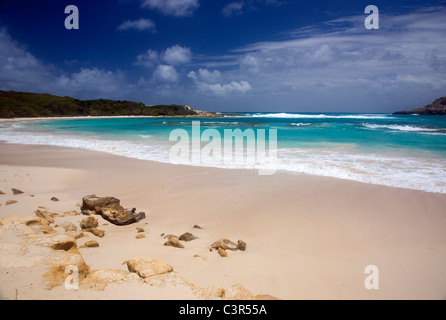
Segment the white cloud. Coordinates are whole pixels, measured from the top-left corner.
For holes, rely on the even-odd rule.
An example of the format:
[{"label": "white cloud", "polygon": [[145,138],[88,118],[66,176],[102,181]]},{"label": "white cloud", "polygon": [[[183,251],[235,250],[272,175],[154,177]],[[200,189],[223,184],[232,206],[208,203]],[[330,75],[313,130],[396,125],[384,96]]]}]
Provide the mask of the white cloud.
[{"label": "white cloud", "polygon": [[153,75],[156,80],[159,80],[165,82],[173,83],[178,81],[178,75],[176,70],[174,66],[168,65],[164,65],[160,64],[156,69]]},{"label": "white cloud", "polygon": [[252,89],[249,83],[244,81],[237,82],[233,81],[226,84],[210,84],[201,82],[197,83],[197,85],[200,91],[207,92],[217,95],[225,96],[229,94],[236,93],[242,94],[247,92]]},{"label": "white cloud", "polygon": [[223,15],[229,17],[227,16],[239,15],[243,12],[242,11],[244,4],[243,2],[232,2],[223,7],[222,11]]},{"label": "white cloud", "polygon": [[180,45],[176,45],[166,49],[163,55],[162,59],[167,63],[173,65],[178,65],[188,63],[190,62],[192,54],[191,55],[191,51],[189,48],[178,46]]},{"label": "white cloud", "polygon": [[140,31],[147,30],[152,32],[156,32],[155,28],[155,24],[151,19],[147,19],[141,18],[133,21],[127,20],[117,27],[118,30],[125,30],[134,29]]},{"label": "white cloud", "polygon": [[207,83],[212,83],[214,84],[219,82],[221,78],[221,72],[217,70],[209,71],[211,70],[205,69],[201,69],[201,67],[198,71],[198,76],[195,71],[191,71],[188,75],[189,78]]},{"label": "white cloud", "polygon": [[199,0],[143,0],[142,6],[151,9],[155,9],[159,11],[165,15],[180,16],[191,16],[195,10],[199,7]]},{"label": "white cloud", "polygon": [[149,49],[143,54],[138,55],[137,58],[136,62],[133,64],[151,68],[152,68],[158,63],[159,59],[159,55],[157,51]]}]

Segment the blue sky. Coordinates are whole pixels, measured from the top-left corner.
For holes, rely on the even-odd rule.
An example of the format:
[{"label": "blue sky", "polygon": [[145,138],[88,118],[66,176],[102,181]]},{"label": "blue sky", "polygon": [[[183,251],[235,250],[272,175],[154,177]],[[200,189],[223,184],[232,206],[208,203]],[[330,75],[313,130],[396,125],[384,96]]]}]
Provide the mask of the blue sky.
[{"label": "blue sky", "polygon": [[[83,99],[103,98],[139,101],[149,104],[188,104],[194,108],[211,111],[344,112],[386,112],[422,106],[446,94],[446,0],[367,1],[231,0],[83,0],[57,1],[1,0],[0,5],[0,89],[49,93]],[[371,4],[379,8],[379,30],[367,30],[364,25],[366,6]],[[64,11],[67,5],[76,5],[79,10],[79,30],[67,30],[63,24],[67,15]]]}]

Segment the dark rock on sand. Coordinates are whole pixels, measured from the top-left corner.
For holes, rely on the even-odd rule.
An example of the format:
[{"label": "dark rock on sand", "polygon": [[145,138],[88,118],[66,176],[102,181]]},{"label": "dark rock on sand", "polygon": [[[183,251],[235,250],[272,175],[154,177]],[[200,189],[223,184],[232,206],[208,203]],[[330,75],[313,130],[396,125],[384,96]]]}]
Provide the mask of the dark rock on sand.
[{"label": "dark rock on sand", "polygon": [[15,204],[19,201],[13,200],[9,200],[7,201],[6,201],[5,205],[10,205]]},{"label": "dark rock on sand", "polygon": [[193,228],[198,229],[204,229],[202,227],[198,225],[194,225]]},{"label": "dark rock on sand", "polygon": [[60,201],[59,200],[57,197],[53,197],[49,200],[56,202]]},{"label": "dark rock on sand", "polygon": [[185,233],[181,235],[180,234],[179,240],[189,242],[187,241],[191,241],[199,238],[197,237],[192,234],[188,232]]},{"label": "dark rock on sand", "polygon": [[12,191],[14,195],[23,194],[24,192],[20,190],[15,188],[11,188]]},{"label": "dark rock on sand", "polygon": [[93,212],[100,215],[105,219],[110,222],[116,225],[126,225],[134,223],[139,221],[145,218],[145,213],[143,212],[136,213],[136,208],[128,209],[123,208],[120,204],[120,200],[116,198],[112,197],[98,197],[95,195],[90,195],[83,198],[83,203],[81,209],[83,214],[87,214],[89,215]]},{"label": "dark rock on sand", "polygon": [[80,247],[82,248],[94,248],[99,247],[99,243],[97,241],[93,240],[87,242],[82,246]]}]

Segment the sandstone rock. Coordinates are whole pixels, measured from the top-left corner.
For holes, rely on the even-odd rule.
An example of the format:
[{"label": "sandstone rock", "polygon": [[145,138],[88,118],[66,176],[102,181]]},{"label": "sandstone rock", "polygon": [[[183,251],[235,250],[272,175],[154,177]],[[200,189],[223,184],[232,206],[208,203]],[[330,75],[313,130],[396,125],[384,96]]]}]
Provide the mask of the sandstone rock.
[{"label": "sandstone rock", "polygon": [[179,240],[189,242],[187,241],[191,241],[199,238],[197,237],[192,234],[188,232],[185,233],[181,235],[180,234]]},{"label": "sandstone rock", "polygon": [[14,195],[23,194],[24,192],[20,190],[15,188],[11,188],[12,192]]},{"label": "sandstone rock", "polygon": [[8,205],[12,205],[18,203],[18,201],[14,200],[9,200],[5,203],[8,207]]},{"label": "sandstone rock", "polygon": [[136,239],[142,239],[146,237],[144,234],[141,233],[136,235]]},{"label": "sandstone rock", "polygon": [[168,241],[164,243],[164,246],[171,246],[177,248],[184,248],[184,246],[179,242],[178,238],[174,237],[173,237],[168,240]]},{"label": "sandstone rock", "polygon": [[65,234],[72,237],[76,239],[80,239],[80,238],[84,237],[84,233],[80,231],[67,231]]},{"label": "sandstone rock", "polygon": [[219,247],[218,250],[219,255],[222,257],[227,257],[227,253],[226,250],[221,247]]},{"label": "sandstone rock", "polygon": [[63,216],[76,216],[81,214],[75,211],[66,211],[68,212],[64,212]]},{"label": "sandstone rock", "polygon": [[47,220],[50,223],[54,223],[54,219],[48,211],[43,211],[39,209],[38,208],[35,212],[36,216]]},{"label": "sandstone rock", "polygon": [[172,234],[164,235],[164,233],[160,235],[163,236],[164,239],[168,239],[170,240],[172,238],[178,238],[178,236]]},{"label": "sandstone rock", "polygon": [[85,232],[89,232],[96,236],[101,238],[105,236],[105,231],[101,229],[95,228],[92,228],[88,229],[84,229]]},{"label": "sandstone rock", "polygon": [[209,286],[211,287],[204,288],[201,293],[203,301],[204,300],[211,300],[220,299],[224,297],[225,295],[225,291],[223,288],[216,286]]},{"label": "sandstone rock", "polygon": [[49,200],[56,202],[60,201],[59,200],[57,197],[53,197]]},{"label": "sandstone rock", "polygon": [[150,277],[160,275],[171,272],[173,269],[173,267],[158,260],[147,257],[138,257],[126,261],[127,266],[129,271],[132,272],[137,273],[140,277],[144,279]]},{"label": "sandstone rock", "polygon": [[144,228],[138,227],[137,226],[137,231],[138,233],[142,233],[145,232]]},{"label": "sandstone rock", "polygon": [[82,229],[88,229],[97,228],[98,226],[98,219],[91,216],[88,217],[83,219],[80,223],[81,230]]},{"label": "sandstone rock", "polygon": [[92,211],[102,216],[103,218],[116,225],[126,225],[134,223],[139,221],[145,218],[145,213],[143,212],[136,213],[136,209],[124,209],[120,204],[120,200],[116,198],[112,197],[98,197],[95,195],[90,195],[83,198],[83,204],[81,208],[83,214],[90,214]]},{"label": "sandstone rock", "polygon": [[5,193],[0,190],[0,195],[4,195]]},{"label": "sandstone rock", "polygon": [[83,249],[83,247],[88,248],[94,248],[99,247],[99,243],[98,242],[94,240],[91,240],[85,243],[84,244],[82,247]]},{"label": "sandstone rock", "polygon": [[76,232],[77,230],[77,228],[72,222],[66,221],[62,223],[61,226],[65,231],[66,232],[71,231]]},{"label": "sandstone rock", "polygon": [[228,288],[225,292],[225,299],[232,300],[252,300],[254,297],[251,292],[239,284],[237,284]]},{"label": "sandstone rock", "polygon": [[[102,270],[97,270],[90,272],[86,278],[81,284],[81,288],[86,288],[93,289],[99,291],[103,291],[108,284],[115,282],[120,282],[134,280],[133,274],[123,270],[101,269]],[[137,276],[137,280],[141,281],[141,279]]]},{"label": "sandstone rock", "polygon": [[211,251],[215,249],[217,250],[220,248],[227,250],[235,251],[238,249],[238,245],[235,243],[227,239],[223,238],[214,242],[211,246]]}]

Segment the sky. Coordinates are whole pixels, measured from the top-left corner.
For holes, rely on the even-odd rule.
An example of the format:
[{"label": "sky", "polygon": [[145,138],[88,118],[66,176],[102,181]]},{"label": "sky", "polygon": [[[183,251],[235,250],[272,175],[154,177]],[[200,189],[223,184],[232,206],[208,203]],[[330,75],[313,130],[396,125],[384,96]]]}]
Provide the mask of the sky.
[{"label": "sky", "polygon": [[[147,104],[186,104],[198,110],[229,112],[352,112],[380,113],[421,107],[446,94],[446,0],[367,1],[295,0],[42,0],[0,0],[0,89],[46,93],[83,99],[109,99],[137,101]],[[379,20],[368,20],[378,28],[368,29],[365,22],[372,12],[364,13],[368,4],[378,8]],[[71,11],[64,12],[69,4],[78,8],[78,29],[67,29],[65,22],[73,23]]]}]

